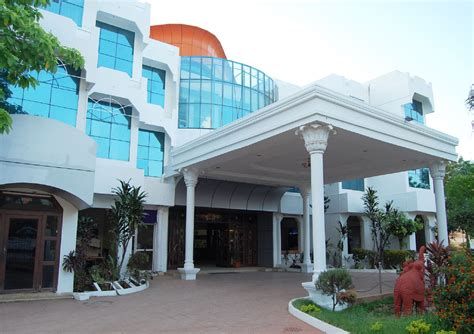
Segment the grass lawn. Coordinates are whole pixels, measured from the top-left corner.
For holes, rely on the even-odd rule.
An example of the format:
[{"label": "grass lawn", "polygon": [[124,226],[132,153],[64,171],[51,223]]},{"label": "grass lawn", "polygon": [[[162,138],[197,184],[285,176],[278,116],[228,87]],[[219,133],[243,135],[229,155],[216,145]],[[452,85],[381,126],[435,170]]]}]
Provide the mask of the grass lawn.
[{"label": "grass lawn", "polygon": [[[322,308],[320,312],[311,312],[309,314],[323,321],[350,332],[359,334],[362,333],[375,333],[392,334],[408,333],[405,329],[411,321],[421,319],[432,325],[429,333],[435,333],[440,329],[436,323],[436,316],[432,314],[420,315],[398,318],[393,315],[393,297],[389,297],[382,300],[364,303],[352,306],[345,310],[337,312],[333,312]],[[305,299],[294,300],[293,305],[299,310],[301,305],[313,304],[313,302]],[[384,325],[380,331],[371,331],[371,325],[378,321]]]}]

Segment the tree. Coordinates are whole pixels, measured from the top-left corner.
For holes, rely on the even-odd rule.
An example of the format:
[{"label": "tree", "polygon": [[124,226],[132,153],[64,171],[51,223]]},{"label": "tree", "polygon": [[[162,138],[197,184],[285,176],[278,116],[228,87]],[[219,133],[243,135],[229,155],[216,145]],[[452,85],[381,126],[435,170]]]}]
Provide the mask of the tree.
[{"label": "tree", "polygon": [[117,261],[119,272],[122,272],[122,268],[128,246],[130,241],[135,235],[135,231],[142,222],[146,215],[144,208],[145,199],[147,195],[146,193],[142,191],[140,186],[137,187],[130,185],[129,180],[128,182],[120,180],[120,187],[116,187],[112,191],[116,198],[111,208],[111,214],[112,222],[114,227],[113,231],[121,248],[121,253]]},{"label": "tree", "polygon": [[467,107],[469,110],[470,111],[474,111],[474,83],[471,87],[468,97],[465,102],[466,102]]},{"label": "tree", "polygon": [[408,218],[406,214],[393,207],[393,203],[391,202],[386,204],[391,206],[386,211],[388,214],[388,229],[390,234],[398,238],[399,242],[399,246],[400,250],[403,248],[404,244],[403,240],[410,235],[414,233],[423,228],[423,224],[417,220],[413,220]]},{"label": "tree", "polygon": [[55,73],[59,62],[72,66],[76,70],[82,69],[85,61],[77,50],[62,46],[58,39],[50,33],[45,31],[39,24],[39,20],[42,16],[37,8],[49,5],[50,0],[0,0],[0,102],[0,134],[8,133],[12,126],[12,120],[9,114],[12,106],[5,101],[12,95],[7,85],[17,85],[22,88],[36,87],[38,82],[31,73],[35,71],[44,71]]},{"label": "tree", "polygon": [[379,203],[377,193],[372,187],[368,187],[362,198],[364,205],[364,212],[370,220],[371,233],[375,248],[375,264],[383,264],[383,252],[386,246],[388,245],[390,236],[388,213],[391,207],[390,203],[385,204],[385,211],[379,208]]},{"label": "tree", "polygon": [[474,235],[474,164],[468,161],[464,161],[461,157],[457,163],[452,163],[448,165],[445,181],[448,225],[449,230],[454,231],[461,231],[465,233],[467,242],[469,246],[469,238]]},{"label": "tree", "polygon": [[352,279],[349,273],[346,269],[342,268],[338,268],[327,271],[324,271],[320,274],[316,283],[315,284],[316,288],[320,290],[325,294],[332,297],[333,305],[332,309],[334,312],[336,306],[343,303],[344,301],[341,294],[342,292],[351,288],[352,286]]}]

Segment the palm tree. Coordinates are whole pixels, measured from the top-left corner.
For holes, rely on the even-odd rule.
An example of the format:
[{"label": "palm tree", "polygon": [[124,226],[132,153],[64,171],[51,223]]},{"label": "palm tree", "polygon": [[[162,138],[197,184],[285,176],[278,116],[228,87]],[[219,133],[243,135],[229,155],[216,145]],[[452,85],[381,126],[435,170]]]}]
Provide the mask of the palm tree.
[{"label": "palm tree", "polygon": [[144,208],[145,199],[147,195],[146,193],[142,191],[140,186],[137,187],[130,185],[130,181],[124,181],[120,180],[120,186],[113,189],[112,191],[116,198],[111,208],[111,216],[114,227],[114,232],[118,243],[121,247],[121,254],[118,263],[119,272],[121,272],[126,253],[130,240],[134,237],[136,229],[143,221],[146,215]]}]

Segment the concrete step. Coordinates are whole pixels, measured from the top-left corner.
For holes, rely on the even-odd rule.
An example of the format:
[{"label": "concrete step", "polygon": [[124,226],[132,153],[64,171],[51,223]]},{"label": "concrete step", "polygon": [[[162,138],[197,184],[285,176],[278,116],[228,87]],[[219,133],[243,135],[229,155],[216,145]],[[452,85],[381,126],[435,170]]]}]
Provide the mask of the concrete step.
[{"label": "concrete step", "polygon": [[27,301],[35,301],[50,300],[69,299],[73,299],[72,294],[69,293],[65,294],[61,294],[50,292],[23,292],[21,293],[8,293],[0,294],[0,303],[20,302]]}]

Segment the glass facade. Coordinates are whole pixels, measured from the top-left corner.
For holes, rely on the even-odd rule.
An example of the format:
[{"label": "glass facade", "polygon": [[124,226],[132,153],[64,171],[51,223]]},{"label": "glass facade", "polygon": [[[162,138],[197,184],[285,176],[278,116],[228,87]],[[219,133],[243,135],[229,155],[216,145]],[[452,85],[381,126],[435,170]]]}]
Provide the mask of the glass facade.
[{"label": "glass facade", "polygon": [[164,150],[164,133],[145,130],[139,129],[137,158],[137,168],[144,169],[144,176],[159,177],[163,174]]},{"label": "glass facade", "polygon": [[179,128],[202,128],[211,129],[218,128],[276,101],[277,97],[273,80],[262,72],[252,67],[239,63],[219,58],[195,56],[181,57],[181,72],[179,108]]},{"label": "glass facade", "polygon": [[358,179],[354,180],[349,180],[343,181],[341,182],[342,188],[343,189],[361,191],[365,191],[365,186],[364,179]]},{"label": "glass facade", "polygon": [[415,188],[430,189],[429,170],[429,168],[422,168],[420,169],[419,169],[408,171],[408,176],[409,186]]},{"label": "glass facade", "polygon": [[148,66],[144,65],[142,71],[142,76],[148,79],[147,88],[147,103],[158,105],[164,108],[165,96],[165,83],[166,71],[158,69]]},{"label": "glass facade", "polygon": [[424,124],[423,111],[421,102],[414,100],[413,101],[413,102],[404,105],[405,118],[408,120],[412,120],[418,123],[423,124]]},{"label": "glass facade", "polygon": [[84,0],[51,0],[49,4],[44,9],[51,12],[67,17],[71,18],[78,26],[82,26],[83,10],[84,4]]},{"label": "glass facade", "polygon": [[31,87],[26,90],[17,86],[11,86],[9,87],[12,92],[12,95],[8,102],[21,107],[23,113],[33,115],[54,119],[65,123],[75,127],[77,114],[79,87],[79,73],[60,66],[58,66],[56,74],[52,74],[44,71],[30,73],[40,82],[35,88]]},{"label": "glass facade", "polygon": [[86,123],[86,133],[97,142],[97,157],[111,159],[128,161],[130,152],[130,142],[131,116],[132,112],[131,107],[122,107],[109,101],[95,101],[89,98]]},{"label": "glass facade", "polygon": [[106,67],[127,73],[132,78],[133,67],[134,41],[135,33],[107,24],[97,21],[96,26],[100,29],[98,63],[98,67]]}]

